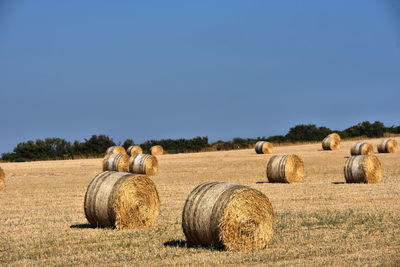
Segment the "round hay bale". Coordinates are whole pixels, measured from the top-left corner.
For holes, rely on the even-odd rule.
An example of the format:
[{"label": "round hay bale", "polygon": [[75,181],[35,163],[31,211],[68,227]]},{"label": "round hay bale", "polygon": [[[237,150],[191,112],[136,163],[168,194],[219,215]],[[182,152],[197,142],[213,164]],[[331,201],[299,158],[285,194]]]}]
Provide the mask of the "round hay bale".
[{"label": "round hay bale", "polygon": [[155,156],[160,155],[162,155],[164,152],[163,147],[159,145],[156,145],[150,148],[150,154]]},{"label": "round hay bale", "polygon": [[356,141],[350,151],[351,155],[371,155],[374,153],[373,150],[373,146],[370,144],[362,141],[358,141],[357,143]]},{"label": "round hay bale", "polygon": [[340,143],[341,139],[339,135],[336,133],[332,133],[323,139],[322,144],[322,148],[325,150],[336,150],[340,149]]},{"label": "round hay bale", "polygon": [[347,183],[379,183],[382,179],[382,171],[381,164],[378,158],[374,155],[358,155],[356,156],[352,156],[346,160],[344,169],[344,173],[345,179]]},{"label": "round hay bale", "polygon": [[151,155],[145,154],[136,154],[132,156],[131,155],[129,162],[129,172],[138,174],[155,175],[156,175],[158,168],[158,162],[156,157]]},{"label": "round hay bale", "polygon": [[388,138],[388,139],[381,140],[383,141],[377,146],[379,154],[380,153],[393,153],[397,151],[398,149],[398,145],[396,140]]},{"label": "round hay bale", "polygon": [[255,150],[257,154],[267,154],[272,153],[272,149],[273,147],[272,143],[265,141],[260,141],[256,143]]},{"label": "round hay bale", "polygon": [[339,141],[340,143],[341,139],[341,138],[339,134],[337,133],[332,133],[329,135],[327,135]]},{"label": "round hay bale", "polygon": [[106,154],[103,160],[103,171],[109,171],[128,172],[129,170],[129,161],[130,157],[126,154]]},{"label": "round hay bale", "polygon": [[2,168],[0,166],[0,191],[2,191],[5,187],[5,174]]},{"label": "round hay bale", "polygon": [[111,227],[115,227],[118,229],[144,229],[155,225],[159,212],[159,207],[160,203],[157,189],[151,179],[144,175],[110,171],[106,171],[99,174],[92,180],[87,189],[84,201],[84,209],[85,215],[89,223],[94,226]]},{"label": "round hay bale", "polygon": [[267,197],[259,191],[245,186],[235,184],[214,182],[208,182],[198,186],[189,194],[184,207],[182,215],[182,225],[188,244],[193,245],[211,246],[222,249],[233,250],[240,250],[261,249],[265,248],[273,233],[274,214],[272,205]]},{"label": "round hay bale", "polygon": [[271,157],[267,165],[267,178],[270,183],[303,183],[305,175],[304,166],[303,162],[299,156],[293,154],[291,155],[276,155]]},{"label": "round hay bale", "polygon": [[113,146],[109,147],[106,151],[106,154],[126,154],[126,151],[124,147],[120,146]]},{"label": "round hay bale", "polygon": [[141,147],[140,146],[134,145],[135,146],[130,146],[127,150],[127,154],[130,156],[132,156],[136,154],[142,154],[143,152]]}]

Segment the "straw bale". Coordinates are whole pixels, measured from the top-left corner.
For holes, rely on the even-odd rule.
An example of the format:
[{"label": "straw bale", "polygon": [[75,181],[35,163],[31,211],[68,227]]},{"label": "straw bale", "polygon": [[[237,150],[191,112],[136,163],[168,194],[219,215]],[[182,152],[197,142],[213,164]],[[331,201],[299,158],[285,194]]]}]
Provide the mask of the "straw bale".
[{"label": "straw bale", "polygon": [[133,173],[151,175],[156,175],[158,168],[158,162],[156,157],[151,155],[145,154],[136,154],[132,156],[131,155],[129,162],[129,172]]},{"label": "straw bale", "polygon": [[162,155],[164,152],[163,147],[159,145],[156,145],[150,148],[150,154],[155,156],[160,155]]},{"label": "straw bale", "polygon": [[267,154],[272,153],[273,146],[272,143],[265,141],[260,141],[256,143],[255,150],[257,154]]},{"label": "straw bale", "polygon": [[92,180],[87,189],[84,201],[84,206],[85,216],[91,225],[105,227],[114,227],[118,229],[143,229],[151,227],[155,225],[159,212],[159,207],[160,203],[158,193],[154,183],[148,176],[121,172],[106,171],[99,174]]},{"label": "straw bale", "polygon": [[378,158],[374,155],[358,155],[356,156],[352,156],[349,158],[347,160],[344,167],[344,173],[345,179],[347,183],[379,183],[382,179],[382,171],[381,164]]},{"label": "straw bale", "polygon": [[327,135],[339,141],[340,143],[341,139],[341,138],[339,134],[337,133],[332,133],[329,135]]},{"label": "straw bale", "polygon": [[130,157],[126,154],[106,154],[103,160],[103,171],[109,171],[128,172],[129,170],[129,161]]},{"label": "straw bale", "polygon": [[120,146],[112,146],[107,149],[106,154],[126,154],[126,151],[124,147]]},{"label": "straw bale", "polygon": [[268,181],[272,183],[303,183],[305,175],[304,166],[302,159],[298,156],[294,154],[290,155],[276,155],[270,158],[267,165],[267,172],[266,170]]},{"label": "straw bale", "polygon": [[355,142],[350,151],[351,155],[371,155],[374,153],[373,150],[373,146],[370,144],[363,141],[357,141],[359,142]]},{"label": "straw bale", "polygon": [[5,174],[2,168],[0,166],[0,191],[2,191],[5,187]]},{"label": "straw bale", "polygon": [[132,156],[136,154],[142,154],[143,152],[141,147],[136,145],[134,145],[129,147],[128,146],[127,153],[130,156]]},{"label": "straw bale", "polygon": [[387,138],[387,139],[382,140],[382,142],[377,146],[379,154],[380,153],[393,153],[397,151],[398,149],[398,144],[396,140],[394,139]]},{"label": "straw bale", "polygon": [[244,186],[235,184],[214,182],[210,182],[199,185],[189,194],[184,207],[182,215],[182,227],[188,243],[192,245],[212,246],[221,249],[242,251],[240,250],[262,249],[266,247],[273,234],[273,228],[274,214],[272,206],[269,200],[264,194],[257,190]]},{"label": "straw bale", "polygon": [[332,133],[323,139],[322,144],[322,148],[325,150],[336,150],[340,149],[340,143],[341,139],[339,135],[336,133]]}]

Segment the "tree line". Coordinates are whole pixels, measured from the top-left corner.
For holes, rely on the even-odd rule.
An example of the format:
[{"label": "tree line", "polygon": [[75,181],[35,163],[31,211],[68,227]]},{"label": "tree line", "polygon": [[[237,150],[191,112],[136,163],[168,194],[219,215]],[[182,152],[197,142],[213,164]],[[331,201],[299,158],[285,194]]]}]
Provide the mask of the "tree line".
[{"label": "tree line", "polygon": [[[194,152],[214,150],[228,150],[253,147],[256,142],[263,140],[278,144],[283,143],[316,141],[320,141],[329,134],[336,131],[343,139],[363,136],[371,138],[376,138],[383,137],[384,133],[393,133],[400,134],[400,126],[396,126],[386,127],[381,121],[376,121],[372,123],[368,121],[364,121],[348,128],[342,131],[336,130],[332,130],[324,126],[318,127],[314,124],[310,124],[306,125],[302,124],[291,127],[286,135],[277,135],[268,137],[246,138],[235,137],[230,141],[224,141],[220,140],[210,144],[207,137],[197,137],[190,139],[172,139],[150,140],[146,141],[140,145],[145,153],[149,153],[151,147],[155,145],[161,145],[167,153],[179,153]],[[76,141],[72,142],[59,138],[47,138],[43,140],[39,139],[35,141],[30,140],[26,142],[18,143],[11,153],[2,153],[1,160],[5,161],[20,162],[24,161],[41,160],[72,159],[79,158],[102,157],[108,147],[116,145],[121,145],[126,149],[130,146],[135,144],[132,139],[128,139],[122,143],[115,143],[112,138],[105,135],[93,135],[88,139],[84,139],[84,142]]]}]

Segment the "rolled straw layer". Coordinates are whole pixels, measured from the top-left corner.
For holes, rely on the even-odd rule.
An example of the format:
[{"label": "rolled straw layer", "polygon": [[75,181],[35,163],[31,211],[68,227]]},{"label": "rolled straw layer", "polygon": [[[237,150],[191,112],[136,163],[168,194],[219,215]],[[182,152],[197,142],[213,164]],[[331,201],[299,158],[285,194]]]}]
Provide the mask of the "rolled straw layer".
[{"label": "rolled straw layer", "polygon": [[109,171],[128,172],[129,170],[129,161],[130,157],[126,154],[106,154],[103,160],[103,171]]},{"label": "rolled straw layer", "polygon": [[340,136],[336,133],[332,133],[323,139],[322,144],[322,148],[325,150],[336,150],[340,149],[340,140],[341,142]]},{"label": "rolled straw layer", "polygon": [[127,154],[130,156],[132,156],[136,154],[142,154],[143,152],[141,147],[140,146],[134,145],[135,146],[130,146],[127,150]]},{"label": "rolled straw layer", "polygon": [[155,156],[160,155],[162,155],[164,152],[163,147],[159,145],[157,145],[150,148],[150,154]]},{"label": "rolled straw layer", "polygon": [[91,182],[87,189],[84,201],[84,207],[85,215],[90,224],[95,226],[110,227],[115,227],[118,229],[142,229],[151,227],[155,224],[159,213],[159,205],[160,205],[158,193],[154,184],[147,176],[120,172],[107,171],[97,175]]},{"label": "rolled straw layer", "polygon": [[274,183],[303,183],[305,175],[304,166],[303,162],[299,156],[293,154],[291,155],[276,155],[270,158],[267,165],[267,177],[269,182]]},{"label": "rolled straw layer", "polygon": [[377,148],[379,153],[393,153],[397,151],[398,149],[398,144],[396,140],[388,138],[389,139],[385,139],[379,144],[378,144]]},{"label": "rolled straw layer", "polygon": [[362,141],[358,141],[357,143],[356,141],[350,151],[351,155],[371,155],[374,153],[373,150],[373,146],[370,144]]},{"label": "rolled straw layer", "polygon": [[129,172],[133,173],[151,175],[155,175],[157,174],[158,166],[158,162],[156,157],[151,155],[145,154],[136,154],[132,156],[131,156],[129,160]]},{"label": "rolled straw layer", "polygon": [[382,179],[382,171],[381,164],[378,158],[374,155],[358,155],[356,156],[352,156],[346,160],[344,169],[344,173],[345,179],[347,183],[379,183]]},{"label": "rolled straw layer", "polygon": [[187,240],[190,245],[215,246],[213,247],[230,250],[240,250],[261,249],[265,248],[273,233],[273,226],[274,214],[272,206],[269,200],[264,194],[257,190],[244,186],[235,184],[214,182],[200,184],[191,192],[186,201],[182,215],[182,227]]},{"label": "rolled straw layer", "polygon": [[255,150],[257,154],[267,154],[272,153],[273,146],[272,143],[264,141],[260,141],[256,143]]},{"label": "rolled straw layer", "polygon": [[112,146],[107,149],[106,154],[126,154],[126,151],[124,147],[120,146]]}]

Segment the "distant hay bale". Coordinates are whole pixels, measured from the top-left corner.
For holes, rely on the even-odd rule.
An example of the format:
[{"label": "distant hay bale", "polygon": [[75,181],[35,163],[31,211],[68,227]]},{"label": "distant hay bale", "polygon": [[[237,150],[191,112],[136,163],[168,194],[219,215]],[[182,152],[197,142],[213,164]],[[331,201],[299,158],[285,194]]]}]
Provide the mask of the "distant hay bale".
[{"label": "distant hay bale", "polygon": [[124,147],[120,146],[112,146],[107,149],[106,154],[126,154],[126,151]]},{"label": "distant hay bale", "polygon": [[156,157],[151,155],[145,154],[136,154],[132,156],[131,155],[129,162],[129,172],[138,174],[155,175],[156,175],[158,168],[158,162]]},{"label": "distant hay bale", "polygon": [[356,141],[350,151],[351,155],[371,155],[374,153],[373,150],[373,146],[370,144],[363,141],[358,141],[357,143]]},{"label": "distant hay bale", "polygon": [[151,179],[144,175],[119,172],[107,171],[97,175],[91,182],[87,189],[84,201],[84,207],[85,215],[90,224],[94,226],[109,227],[115,227],[118,229],[144,229],[155,225],[159,212],[159,207],[160,203],[157,189]]},{"label": "distant hay bale", "polygon": [[379,153],[393,153],[397,151],[398,149],[398,145],[396,140],[388,138],[389,139],[385,139],[379,144],[378,144],[377,148]]},{"label": "distant hay bale", "polygon": [[130,146],[127,150],[127,154],[130,156],[132,156],[136,154],[142,154],[143,152],[141,147],[136,145],[132,145],[134,146]]},{"label": "distant hay bale", "polygon": [[217,248],[231,250],[242,250],[261,249],[265,248],[273,233],[274,214],[272,205],[267,197],[259,191],[245,186],[235,184],[214,182],[208,182],[198,186],[189,194],[184,207],[182,215],[182,227],[188,243],[192,245],[212,246]]},{"label": "distant hay bale", "polygon": [[103,171],[109,171],[128,172],[129,170],[129,161],[130,157],[126,154],[106,154],[103,160]]},{"label": "distant hay bale", "polygon": [[156,145],[150,148],[150,154],[155,156],[160,155],[162,155],[164,152],[163,147],[159,145]]},{"label": "distant hay bale", "polygon": [[344,173],[345,179],[347,183],[379,183],[382,179],[382,171],[381,164],[378,158],[374,155],[358,155],[356,156],[352,156],[346,160],[344,169]]},{"label": "distant hay bale", "polygon": [[293,154],[291,155],[276,155],[271,157],[267,165],[267,178],[270,183],[303,183],[305,175],[304,166],[303,162],[299,156]]},{"label": "distant hay bale", "polygon": [[0,166],[0,191],[2,191],[5,187],[5,174],[2,168]]},{"label": "distant hay bale", "polygon": [[260,141],[256,143],[255,150],[257,154],[267,154],[272,153],[273,146],[272,143],[265,141]]},{"label": "distant hay bale", "polygon": [[340,143],[341,139],[339,135],[336,133],[332,133],[323,139],[322,144],[322,148],[325,150],[336,150],[340,149]]}]

